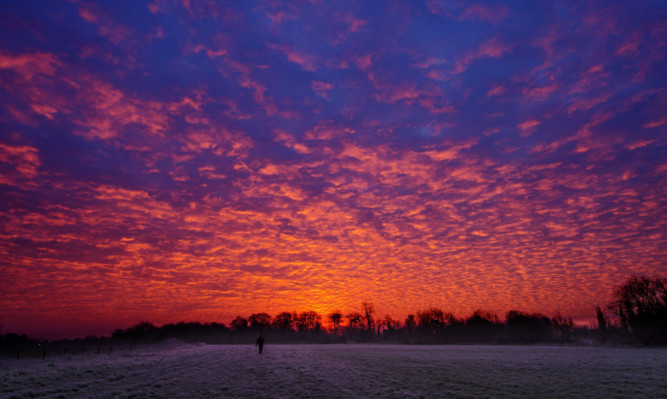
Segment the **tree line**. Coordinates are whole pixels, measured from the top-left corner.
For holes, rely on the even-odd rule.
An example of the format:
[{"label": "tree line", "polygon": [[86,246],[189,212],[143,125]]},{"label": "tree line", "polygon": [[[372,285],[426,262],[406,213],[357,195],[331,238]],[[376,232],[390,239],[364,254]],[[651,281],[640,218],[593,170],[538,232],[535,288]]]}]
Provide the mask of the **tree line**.
[{"label": "tree line", "polygon": [[478,310],[466,318],[459,318],[436,307],[425,309],[409,315],[404,321],[396,320],[389,315],[377,316],[373,303],[363,302],[360,312],[343,313],[337,312],[321,315],[314,311],[296,312],[282,312],[274,316],[264,312],[251,314],[247,317],[237,316],[228,326],[222,323],[203,324],[198,322],[169,324],[159,327],[145,321],[129,328],[116,330],[112,334],[112,339],[123,341],[158,341],[173,337],[188,342],[229,343],[251,343],[261,333],[272,343],[332,343],[377,342],[404,344],[492,343],[510,343],[529,344],[543,342],[572,342],[575,332],[575,326],[572,319],[557,315],[551,318],[538,313],[528,313],[514,310],[507,313],[504,322],[493,312]]},{"label": "tree line", "polygon": [[247,317],[237,316],[228,325],[221,323],[180,322],[156,326],[149,322],[141,322],[129,328],[115,330],[110,337],[90,337],[83,339],[51,342],[34,340],[25,335],[11,334],[0,335],[0,355],[13,356],[17,349],[24,348],[24,353],[45,354],[47,350],[65,353],[95,347],[98,353],[119,345],[131,348],[137,344],[163,341],[168,339],[215,344],[251,344],[261,332],[270,343],[339,343],[368,342],[406,344],[436,344],[475,343],[496,344],[579,343],[667,345],[667,281],[662,278],[631,276],[613,290],[611,302],[596,308],[597,323],[589,326],[575,326],[572,319],[559,314],[549,317],[542,314],[512,310],[506,313],[503,321],[495,312],[478,309],[467,317],[460,318],[437,307],[428,308],[409,314],[404,320],[398,320],[387,314],[379,315],[372,302],[362,302],[360,310],[344,314],[338,311],[323,315],[314,311],[294,312],[281,312],[273,316],[265,312],[253,313]]},{"label": "tree line", "polygon": [[122,339],[148,338],[153,339],[176,338],[188,341],[198,340],[215,343],[234,343],[249,342],[260,333],[265,334],[271,342],[312,342],[321,343],[378,342],[409,344],[440,344],[463,343],[514,344],[593,342],[619,344],[638,342],[647,345],[667,345],[667,292],[665,279],[631,276],[613,290],[612,299],[604,308],[596,306],[597,324],[577,328],[571,318],[558,314],[550,318],[542,314],[511,310],[505,314],[504,321],[494,312],[477,309],[469,317],[458,318],[453,314],[436,307],[421,310],[408,315],[404,320],[398,320],[387,314],[379,316],[372,302],[363,302],[359,311],[344,314],[338,310],[322,316],[315,311],[295,312],[282,312],[272,316],[265,312],[255,313],[246,317],[238,316],[227,326],[221,323],[186,323],[168,324],[160,328],[145,322],[128,329],[116,330],[111,338]]}]

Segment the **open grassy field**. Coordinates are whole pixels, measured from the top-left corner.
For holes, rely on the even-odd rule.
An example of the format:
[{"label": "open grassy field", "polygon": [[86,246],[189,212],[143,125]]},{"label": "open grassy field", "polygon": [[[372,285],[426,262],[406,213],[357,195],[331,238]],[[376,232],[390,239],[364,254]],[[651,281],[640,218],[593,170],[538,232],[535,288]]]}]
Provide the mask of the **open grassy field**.
[{"label": "open grassy field", "polygon": [[568,397],[591,398],[667,398],[667,349],[548,346],[409,346],[392,345],[266,345],[261,357],[252,345],[176,345],[159,349],[146,347],[132,351],[55,357],[45,359],[0,359],[0,398],[45,397],[57,398],[168,397],[239,398],[399,398]]}]

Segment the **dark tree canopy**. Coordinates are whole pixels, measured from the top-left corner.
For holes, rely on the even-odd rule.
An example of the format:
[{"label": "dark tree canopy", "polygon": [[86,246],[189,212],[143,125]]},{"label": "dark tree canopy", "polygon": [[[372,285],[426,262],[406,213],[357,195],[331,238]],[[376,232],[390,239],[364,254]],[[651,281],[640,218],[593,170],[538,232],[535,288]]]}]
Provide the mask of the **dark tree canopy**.
[{"label": "dark tree canopy", "polygon": [[643,344],[667,344],[667,280],[660,278],[650,278],[642,276],[629,276],[624,283],[615,288],[612,300],[608,308],[618,316],[621,326],[631,331]]}]

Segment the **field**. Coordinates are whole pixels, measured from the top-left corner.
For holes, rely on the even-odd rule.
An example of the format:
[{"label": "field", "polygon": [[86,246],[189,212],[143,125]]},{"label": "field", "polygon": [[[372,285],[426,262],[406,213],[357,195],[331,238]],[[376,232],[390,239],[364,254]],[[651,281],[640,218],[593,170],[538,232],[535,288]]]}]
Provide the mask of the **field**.
[{"label": "field", "polygon": [[61,398],[201,397],[206,398],[416,398],[451,397],[455,398],[512,397],[652,398],[667,397],[667,349],[547,346],[428,346],[370,345],[266,345],[261,357],[252,345],[175,345],[158,348],[145,348],[100,354],[94,353],[38,359],[0,359],[0,398],[42,397]]}]

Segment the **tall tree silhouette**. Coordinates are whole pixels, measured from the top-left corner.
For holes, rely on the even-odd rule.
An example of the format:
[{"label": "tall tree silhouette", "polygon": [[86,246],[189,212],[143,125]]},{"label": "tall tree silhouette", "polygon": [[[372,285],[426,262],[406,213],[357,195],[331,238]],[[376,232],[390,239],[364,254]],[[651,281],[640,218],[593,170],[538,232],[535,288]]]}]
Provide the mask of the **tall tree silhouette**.
[{"label": "tall tree silhouette", "polygon": [[574,323],[571,317],[563,317],[560,313],[556,313],[558,314],[552,318],[552,324],[555,331],[559,334],[560,340],[566,342],[570,342],[572,338],[574,331]]},{"label": "tall tree silhouette", "polygon": [[363,317],[359,312],[352,312],[346,315],[347,320],[348,318],[349,327],[351,330],[355,330],[359,328],[360,328]]},{"label": "tall tree silhouette", "polygon": [[598,305],[596,308],[596,314],[597,318],[598,326],[599,341],[602,343],[605,343],[607,339],[607,322],[606,322],[604,314],[602,310]]},{"label": "tall tree silhouette", "polygon": [[274,317],[272,325],[275,329],[286,331],[293,330],[294,328],[295,321],[292,313],[288,312],[282,312]]},{"label": "tall tree silhouette", "polygon": [[307,311],[299,314],[296,322],[298,331],[316,331],[321,329],[321,323],[322,319],[320,315],[314,311]]},{"label": "tall tree silhouette", "polygon": [[331,313],[330,313],[328,317],[332,324],[333,330],[336,335],[340,334],[340,324],[343,316],[341,312],[339,311],[335,311]]},{"label": "tall tree silhouette", "polygon": [[244,331],[248,329],[248,320],[240,316],[236,316],[236,318],[232,320],[230,324],[233,331]]},{"label": "tall tree silhouette", "polygon": [[667,344],[667,280],[657,277],[652,279],[647,277],[629,276],[625,282],[615,288],[613,295],[613,299],[608,306],[619,318],[622,326],[629,329],[643,344]]},{"label": "tall tree silhouette", "polygon": [[271,324],[272,317],[268,313],[262,312],[260,313],[252,314],[248,319],[251,329],[255,330],[260,331],[268,329]]},{"label": "tall tree silhouette", "polygon": [[408,314],[406,318],[404,323],[405,327],[408,332],[413,332],[414,330],[417,326],[417,322],[414,314]]},{"label": "tall tree silhouette", "polygon": [[368,333],[371,334],[373,333],[373,328],[374,322],[373,315],[375,311],[373,302],[362,302],[362,309],[365,322],[366,322],[367,328]]}]

